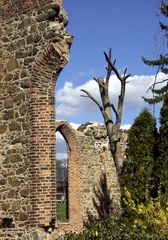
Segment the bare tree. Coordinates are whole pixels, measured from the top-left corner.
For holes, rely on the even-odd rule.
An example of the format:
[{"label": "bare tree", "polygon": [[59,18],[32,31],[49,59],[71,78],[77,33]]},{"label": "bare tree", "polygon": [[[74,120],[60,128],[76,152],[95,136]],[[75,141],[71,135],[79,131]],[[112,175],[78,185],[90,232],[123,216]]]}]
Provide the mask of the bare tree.
[{"label": "bare tree", "polygon": [[66,200],[66,194],[67,184],[68,172],[66,164],[62,161],[60,160],[56,160],[56,170],[57,182],[57,186],[59,189],[60,193],[64,194],[63,195],[64,201]]},{"label": "bare tree", "polygon": [[[94,78],[94,79],[97,83],[99,87],[99,91],[102,102],[102,105],[87,91],[83,89],[80,90],[86,94],[81,96],[83,97],[87,97],[91,99],[97,105],[101,112],[104,119],[104,121],[107,131],[111,153],[113,157],[115,165],[118,175],[120,174],[121,169],[121,165],[118,157],[117,150],[117,144],[119,141],[119,131],[120,129],[122,116],[126,85],[127,81],[126,81],[131,75],[127,73],[127,67],[125,70],[123,74],[121,75],[115,65],[116,61],[116,60],[112,61],[112,54],[111,49],[110,49],[108,54],[104,52],[104,55],[107,63],[106,72],[107,70],[106,78],[104,79],[100,77],[101,78]],[[118,97],[118,104],[116,108],[113,103],[111,103],[109,95],[109,83],[111,75],[113,71],[117,78],[120,82],[120,93]]]}]

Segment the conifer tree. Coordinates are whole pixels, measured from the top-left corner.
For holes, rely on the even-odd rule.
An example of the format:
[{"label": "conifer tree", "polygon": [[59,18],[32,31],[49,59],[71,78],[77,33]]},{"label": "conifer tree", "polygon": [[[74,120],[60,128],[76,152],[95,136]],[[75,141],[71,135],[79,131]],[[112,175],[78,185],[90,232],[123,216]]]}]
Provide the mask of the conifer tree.
[{"label": "conifer tree", "polygon": [[131,194],[132,198],[137,204],[142,202],[146,202],[149,198],[150,192],[150,187],[152,175],[153,166],[154,162],[154,150],[156,131],[156,122],[151,113],[146,109],[135,119],[135,120],[128,132],[128,143],[126,151],[126,159],[123,172],[122,179],[123,184]]},{"label": "conifer tree", "polygon": [[[142,58],[143,62],[147,65],[152,66],[157,66],[158,68],[158,70],[156,75],[155,80],[153,84],[150,88],[153,94],[153,98],[149,99],[150,98],[144,98],[144,100],[150,104],[155,104],[163,101],[165,95],[168,91],[168,80],[167,78],[160,81],[157,81],[157,74],[160,72],[167,74],[168,74],[168,54],[166,53],[167,54],[162,54],[158,59],[154,60],[148,60],[144,58]],[[168,17],[168,2],[162,0],[160,9],[162,14],[166,17]],[[161,22],[160,23],[160,27],[165,33],[164,35],[167,43],[168,40],[168,25],[166,25]],[[159,84],[162,84],[160,88],[159,89]],[[158,85],[158,89],[157,87]]]},{"label": "conifer tree", "polygon": [[155,168],[155,173],[154,171],[156,184],[158,187],[158,191],[160,188],[161,193],[168,197],[168,93],[164,98],[163,105],[160,112],[160,129],[158,141],[158,158],[156,159]]}]

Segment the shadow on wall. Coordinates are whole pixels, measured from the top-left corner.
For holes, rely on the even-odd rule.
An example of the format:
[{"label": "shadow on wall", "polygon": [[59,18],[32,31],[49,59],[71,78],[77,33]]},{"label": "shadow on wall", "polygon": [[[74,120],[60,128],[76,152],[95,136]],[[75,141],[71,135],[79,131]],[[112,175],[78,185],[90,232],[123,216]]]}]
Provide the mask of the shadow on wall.
[{"label": "shadow on wall", "polygon": [[88,220],[84,221],[84,225],[86,228],[90,228],[93,223],[106,219],[113,216],[114,218],[118,218],[118,208],[116,203],[114,197],[111,198],[110,189],[108,188],[107,179],[106,173],[102,173],[100,177],[100,180],[98,188],[94,187],[93,190],[95,197],[91,200],[93,200],[93,205],[96,211],[96,216],[94,215],[89,211],[87,211],[87,219]]}]

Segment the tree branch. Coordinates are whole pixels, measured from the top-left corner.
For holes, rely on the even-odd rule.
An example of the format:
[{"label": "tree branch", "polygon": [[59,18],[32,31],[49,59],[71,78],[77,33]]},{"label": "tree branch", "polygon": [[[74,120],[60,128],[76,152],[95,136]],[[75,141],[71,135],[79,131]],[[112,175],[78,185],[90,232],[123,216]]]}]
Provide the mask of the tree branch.
[{"label": "tree branch", "polygon": [[103,88],[105,87],[104,80],[103,78],[93,78],[93,80],[95,80],[98,84],[100,86]]},{"label": "tree branch", "polygon": [[148,89],[147,92],[150,90],[153,90],[156,85],[159,84],[163,83],[168,81],[168,79],[164,79],[164,80],[153,83]]},{"label": "tree branch", "polygon": [[[112,69],[109,63],[107,61],[108,65],[106,68],[107,72],[106,77],[106,85],[108,89],[109,82],[111,75]],[[110,47],[109,54],[108,56],[107,56],[110,62],[111,60],[112,62],[112,52]]]},{"label": "tree branch", "polygon": [[120,74],[117,69],[111,61],[111,58],[110,60],[108,56],[104,51],[105,58],[108,64],[114,72],[119,80],[122,81],[123,79],[121,75]]},{"label": "tree branch", "polygon": [[86,94],[87,95],[80,95],[83,97],[88,97],[89,98],[93,101],[94,101],[101,111],[102,111],[102,107],[96,99],[87,91],[83,89],[80,90]]},{"label": "tree branch", "polygon": [[124,72],[124,78],[126,76],[127,68],[126,68]]},{"label": "tree branch", "polygon": [[[126,79],[130,77],[132,75],[130,74],[129,74],[125,76],[124,81],[126,81]],[[129,82],[125,82],[127,83]]]},{"label": "tree branch", "polygon": [[[93,78],[97,83],[99,87],[99,91],[101,99],[101,101],[102,107],[99,103],[89,92],[83,89],[80,90],[85,93],[84,97],[89,97],[99,108],[102,114],[107,131],[107,136],[108,134],[110,148],[114,161],[118,175],[120,172],[120,160],[118,155],[117,154],[117,144],[119,140],[119,132],[121,124],[121,120],[122,116],[123,108],[125,93],[125,89],[127,81],[126,81],[131,75],[127,73],[127,67],[125,70],[123,74],[121,75],[119,71],[115,66],[116,60],[112,60],[112,53],[111,48],[108,53],[104,52],[105,59],[107,64],[106,69],[106,76],[105,80],[102,78]],[[109,94],[109,82],[112,72],[113,71],[117,78],[120,82],[121,87],[120,88],[120,95],[118,96],[118,100],[117,107],[114,106],[114,104],[111,104]],[[113,115],[115,115],[115,124],[114,122]]]},{"label": "tree branch", "polygon": [[123,108],[124,99],[125,95],[125,90],[126,82],[125,80],[121,82],[121,85],[120,94],[118,98],[118,107],[117,111],[118,115],[117,114],[115,125],[118,132],[119,129],[121,124],[121,120]]},{"label": "tree branch", "polygon": [[114,112],[116,116],[117,119],[118,113],[114,105],[112,103],[111,105],[112,109]]},{"label": "tree branch", "polygon": [[123,77],[124,81],[129,77],[132,75],[130,74],[126,74],[127,70],[127,67],[124,72],[124,73]]}]

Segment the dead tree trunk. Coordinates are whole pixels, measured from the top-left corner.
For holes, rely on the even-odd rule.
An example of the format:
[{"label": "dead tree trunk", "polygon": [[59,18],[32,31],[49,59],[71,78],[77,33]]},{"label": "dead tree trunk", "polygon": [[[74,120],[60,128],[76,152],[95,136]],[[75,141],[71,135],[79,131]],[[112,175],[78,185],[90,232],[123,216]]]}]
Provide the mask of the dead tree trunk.
[{"label": "dead tree trunk", "polygon": [[[80,90],[86,94],[81,96],[86,97],[88,97],[96,103],[100,110],[104,119],[104,122],[107,130],[107,134],[109,139],[110,150],[113,157],[118,177],[120,176],[121,169],[121,165],[118,157],[117,150],[117,144],[119,141],[119,131],[120,129],[122,116],[124,100],[125,95],[126,81],[130,75],[131,74],[127,74],[127,70],[126,68],[123,75],[121,75],[115,66],[116,60],[112,61],[112,57],[111,50],[110,48],[108,56],[104,51],[105,58],[107,63],[106,71],[107,70],[106,78],[105,79],[101,78],[94,78],[94,79],[97,83],[99,87],[99,92],[101,97],[102,103],[102,105],[87,91],[83,89]],[[111,103],[109,95],[109,83],[111,75],[113,71],[117,78],[120,82],[120,93],[118,97],[118,104],[116,108],[113,103]]]}]

